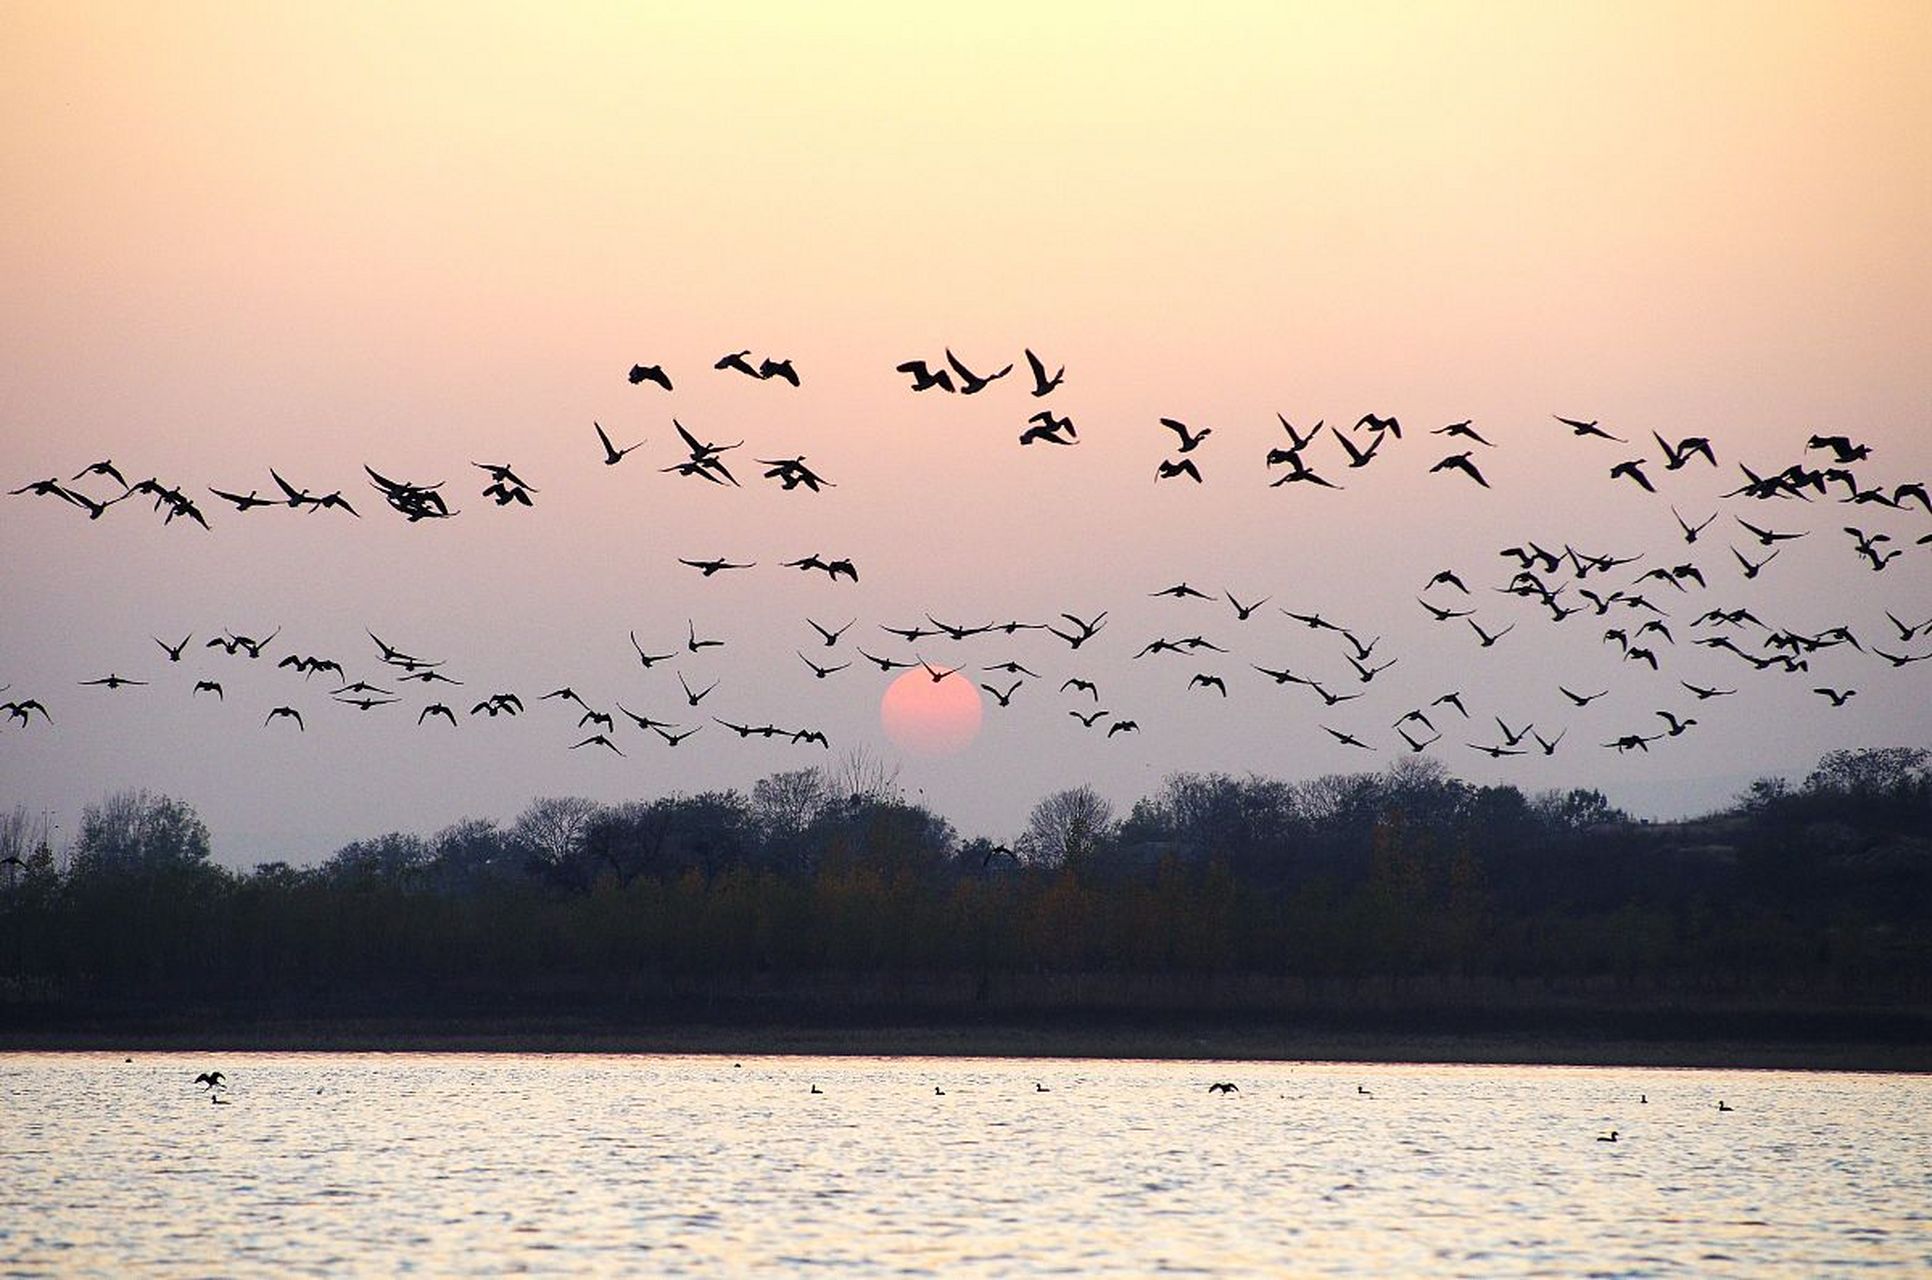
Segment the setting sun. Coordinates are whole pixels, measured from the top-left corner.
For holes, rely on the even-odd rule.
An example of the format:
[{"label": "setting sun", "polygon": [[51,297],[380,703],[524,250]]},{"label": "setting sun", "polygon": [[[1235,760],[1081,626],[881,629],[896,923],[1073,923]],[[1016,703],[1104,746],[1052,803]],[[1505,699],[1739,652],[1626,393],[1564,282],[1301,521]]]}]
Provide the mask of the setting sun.
[{"label": "setting sun", "polygon": [[975,686],[962,675],[952,674],[936,680],[922,667],[905,672],[888,687],[881,700],[881,721],[888,738],[904,751],[923,756],[945,756],[963,749],[976,738],[983,716],[982,700]]}]

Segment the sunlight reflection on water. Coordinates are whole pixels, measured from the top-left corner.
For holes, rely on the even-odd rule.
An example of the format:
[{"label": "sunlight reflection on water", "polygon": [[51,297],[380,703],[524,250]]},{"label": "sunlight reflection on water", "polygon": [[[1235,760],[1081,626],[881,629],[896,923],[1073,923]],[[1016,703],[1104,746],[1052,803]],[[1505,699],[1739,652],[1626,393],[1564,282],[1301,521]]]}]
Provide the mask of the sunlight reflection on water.
[{"label": "sunlight reflection on water", "polygon": [[[1619,1069],[1049,1060],[768,1058],[362,1054],[82,1055],[0,1054],[0,1268],[9,1273],[602,1273],[718,1275],[760,1273],[1152,1275],[1828,1274],[1932,1269],[1931,1080],[1910,1076]],[[212,1106],[192,1078],[212,1066],[227,1073],[229,1106]],[[1217,1079],[1238,1083],[1236,1095],[1207,1094]]]}]

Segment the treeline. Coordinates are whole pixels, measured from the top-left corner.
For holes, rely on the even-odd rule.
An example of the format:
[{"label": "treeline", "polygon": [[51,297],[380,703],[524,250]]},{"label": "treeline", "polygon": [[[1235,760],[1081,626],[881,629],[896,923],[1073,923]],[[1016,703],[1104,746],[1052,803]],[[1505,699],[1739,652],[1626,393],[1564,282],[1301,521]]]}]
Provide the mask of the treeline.
[{"label": "treeline", "polygon": [[469,819],[428,836],[398,832],[353,842],[313,868],[270,862],[238,874],[211,862],[206,825],[179,800],[126,792],[89,807],[71,844],[58,850],[26,806],[0,816],[0,990],[11,1008],[94,1001],[401,1001],[542,997],[641,1004],[692,996],[977,1009],[1061,1004],[1278,1006],[1375,989],[1699,999],[1923,1001],[1932,982],[1932,778],[1926,749],[1835,751],[1799,786],[1761,780],[1727,810],[1687,824],[1635,823],[1589,789],[1539,794],[1462,782],[1426,759],[1305,782],[1178,773],[1120,817],[1090,788],[1047,796],[1012,846],[960,837],[943,818],[908,800],[875,760],[774,775],[751,788],[606,805],[571,797],[537,799],[509,826]]}]

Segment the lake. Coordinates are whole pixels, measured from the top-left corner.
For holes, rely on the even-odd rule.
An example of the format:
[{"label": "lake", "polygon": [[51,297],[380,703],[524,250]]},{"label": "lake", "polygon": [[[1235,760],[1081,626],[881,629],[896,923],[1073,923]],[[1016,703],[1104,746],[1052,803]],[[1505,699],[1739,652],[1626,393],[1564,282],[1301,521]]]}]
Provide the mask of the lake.
[{"label": "lake", "polygon": [[[1601,1068],[896,1058],[393,1054],[97,1054],[0,1054],[0,1273],[23,1274],[561,1273],[907,1275],[1798,1275],[1932,1272],[1932,1078],[1900,1075]],[[226,1105],[211,1104],[195,1075],[222,1070]]]}]

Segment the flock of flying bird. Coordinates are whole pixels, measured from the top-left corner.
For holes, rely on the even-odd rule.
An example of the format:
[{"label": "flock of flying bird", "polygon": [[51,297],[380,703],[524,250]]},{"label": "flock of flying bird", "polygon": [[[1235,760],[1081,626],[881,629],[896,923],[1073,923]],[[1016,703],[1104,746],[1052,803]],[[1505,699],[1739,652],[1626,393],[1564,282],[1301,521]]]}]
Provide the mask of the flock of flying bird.
[{"label": "flock of flying bird", "polygon": [[[1932,547],[1932,532],[1869,528],[1879,511],[1922,521],[1932,513],[1924,483],[1873,484],[1853,469],[1874,451],[1844,435],[1812,435],[1797,461],[1760,471],[1734,461],[1742,480],[1687,516],[1669,501],[1675,551],[1620,554],[1524,540],[1497,553],[1507,575],[1490,584],[1459,568],[1440,568],[1419,582],[1414,601],[1431,622],[1455,629],[1478,654],[1494,650],[1525,624],[1594,623],[1624,664],[1678,677],[1668,684],[1695,700],[1657,708],[1647,723],[1609,728],[1601,747],[1622,754],[1685,735],[1700,723],[1688,707],[1739,695],[1735,682],[1681,678],[1678,655],[1693,646],[1724,656],[1742,676],[1805,674],[1828,653],[1845,647],[1900,670],[1932,658],[1913,643],[1932,639],[1932,617],[1910,622],[1910,609],[1885,609],[1891,631],[1860,637],[1848,622],[1806,631],[1759,617],[1748,604],[1714,603],[1725,584],[1754,583],[1795,540],[1834,535],[1783,515],[1827,503],[1875,513],[1841,525],[1853,564],[1878,575],[1916,547]],[[1460,689],[1439,690],[1376,726],[1328,724],[1400,660],[1380,636],[1306,608],[1275,607],[1274,616],[1333,643],[1321,675],[1298,662],[1242,660],[1195,624],[1127,646],[1125,661],[1193,659],[1177,694],[1229,698],[1231,677],[1304,690],[1317,725],[1339,749],[1425,751],[1450,737],[1491,760],[1533,753],[1553,756],[1570,731],[1473,712]],[[918,670],[934,681],[969,680],[1001,709],[1031,684],[1055,685],[1067,717],[1108,739],[1140,732],[1140,721],[1101,706],[1101,685],[1088,670],[1042,674],[1048,659],[930,662],[922,645],[1034,634],[1059,641],[1058,654],[1085,663],[1111,617],[1104,611],[964,624],[926,615],[909,626],[879,625],[898,647],[847,637],[855,618],[831,627],[808,617],[795,654],[814,683],[829,680],[861,661],[885,674]],[[679,664],[726,644],[688,619],[682,640],[648,646],[631,630],[630,647],[642,669],[673,667],[691,724],[587,700],[566,683],[532,699],[569,708],[579,735],[568,747],[626,755],[617,737],[619,717],[674,748],[712,724],[745,739],[830,748],[825,731],[711,714],[716,678],[695,687]],[[1296,428],[1285,416],[1261,463],[1271,487],[1344,488],[1335,477],[1385,464],[1405,437],[1399,418],[1368,413],[1346,428]],[[1594,420],[1554,415],[1547,433],[1596,452],[1606,483],[1631,486],[1664,503],[1656,474],[1725,470],[1716,445],[1704,435],[1672,440],[1653,430],[1654,452]],[[352,681],[342,659],[292,650],[273,662],[291,678],[331,677],[333,702],[366,714],[404,702],[399,685],[420,683],[426,697],[464,685],[441,660],[426,659],[370,634],[379,670]],[[111,459],[10,490],[69,504],[96,520],[129,499],[149,499],[162,520],[212,526],[186,488],[151,477],[131,483]],[[361,516],[341,490],[314,492],[269,469],[273,489],[207,488],[238,515],[266,507]],[[978,373],[947,348],[942,362],[918,358],[895,366],[915,391],[979,396],[1013,373],[1014,363]],[[704,440],[673,417],[680,454],[659,471],[721,488],[743,487],[729,455],[746,443]],[[1426,473],[1490,490],[1482,464],[1499,446],[1467,419],[1428,430],[1449,449]],[[407,522],[455,518],[444,484],[396,480],[365,464],[370,487]],[[417,725],[521,717],[530,710],[515,690],[413,705]],[[1184,478],[1200,485],[1211,427],[1159,416],[1173,443],[1154,469],[1156,482]],[[209,650],[259,661],[280,635],[280,628],[259,637],[235,631],[154,641],[170,666]],[[1233,625],[1243,627],[1274,599],[1178,583],[1144,595],[1195,609],[1225,604]],[[541,491],[508,463],[471,461],[486,482],[479,495],[498,507],[532,507]],[[760,479],[817,495],[837,486],[799,456],[756,458]],[[801,387],[795,364],[741,350],[718,359],[716,371]],[[1018,442],[1076,445],[1081,437],[1072,419],[1043,407],[1026,420]],[[861,576],[852,558],[815,552],[776,563],[856,585]],[[0,702],[0,725],[53,724],[46,698],[37,694]],[[595,421],[584,453],[614,468],[647,442],[620,445]],[[707,579],[756,567],[757,560],[682,555],[675,560]],[[1032,400],[1051,396],[1066,378],[1028,348]],[[1501,624],[1477,607],[1482,592],[1517,598],[1529,614]],[[308,730],[302,708],[286,700],[267,709],[261,725]],[[1582,691],[1557,683],[1564,715],[1582,714],[1611,690]],[[661,365],[634,364],[627,381],[671,392],[674,380]],[[114,692],[154,682],[110,671],[75,683]],[[220,673],[195,671],[190,697],[226,701]],[[1842,708],[1859,690],[1828,682],[1808,686],[1825,704]]]}]

